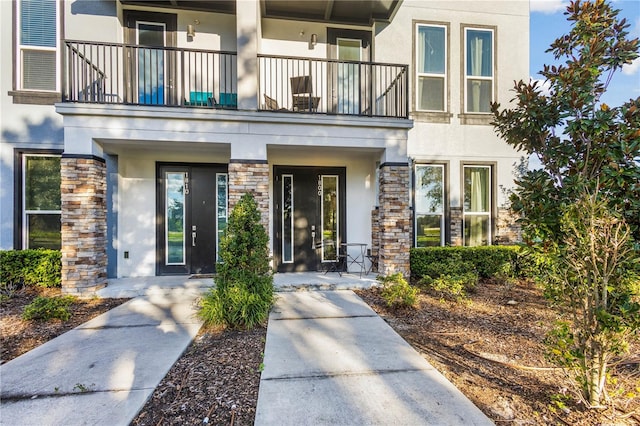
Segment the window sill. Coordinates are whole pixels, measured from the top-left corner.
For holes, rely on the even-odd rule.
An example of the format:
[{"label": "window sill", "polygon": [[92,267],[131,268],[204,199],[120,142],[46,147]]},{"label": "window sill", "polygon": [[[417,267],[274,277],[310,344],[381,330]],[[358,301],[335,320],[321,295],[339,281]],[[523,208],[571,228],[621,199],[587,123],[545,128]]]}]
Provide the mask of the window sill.
[{"label": "window sill", "polygon": [[458,118],[460,118],[460,123],[464,125],[489,125],[493,122],[494,118],[493,114],[489,113],[466,113],[464,114],[458,114]]},{"label": "window sill", "polygon": [[58,92],[32,91],[9,91],[8,95],[13,97],[13,104],[25,104],[48,105],[53,105],[57,102],[61,102],[61,94]]},{"label": "window sill", "polygon": [[412,116],[415,121],[421,122],[425,122],[446,124],[450,124],[453,114],[446,112],[437,112],[417,111],[413,111]]}]

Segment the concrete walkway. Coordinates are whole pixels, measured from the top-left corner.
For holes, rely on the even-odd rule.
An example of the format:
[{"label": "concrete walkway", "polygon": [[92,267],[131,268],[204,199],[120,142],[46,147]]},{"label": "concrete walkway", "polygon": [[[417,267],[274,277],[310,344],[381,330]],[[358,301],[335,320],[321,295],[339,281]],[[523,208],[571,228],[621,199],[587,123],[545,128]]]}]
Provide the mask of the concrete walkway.
[{"label": "concrete walkway", "polygon": [[195,316],[195,301],[201,291],[181,288],[135,298],[17,358],[0,366],[0,425],[127,425],[136,415],[159,383],[196,335],[202,324]]},{"label": "concrete walkway", "polygon": [[[483,425],[492,423],[451,384],[433,368],[358,297],[350,290],[329,291],[288,291],[278,293],[278,300],[270,315],[255,425],[360,425],[364,424],[441,425]],[[194,283],[187,288],[156,282],[149,289],[139,288],[140,296],[5,364],[0,367],[0,425],[127,425],[138,413],[159,383],[199,331],[201,323],[195,316],[197,299],[206,287],[205,282]]]},{"label": "concrete walkway", "polygon": [[264,360],[265,369],[262,373],[255,425],[492,425],[491,421],[458,390],[439,373],[360,299],[351,291],[317,292],[280,293],[269,320]]}]

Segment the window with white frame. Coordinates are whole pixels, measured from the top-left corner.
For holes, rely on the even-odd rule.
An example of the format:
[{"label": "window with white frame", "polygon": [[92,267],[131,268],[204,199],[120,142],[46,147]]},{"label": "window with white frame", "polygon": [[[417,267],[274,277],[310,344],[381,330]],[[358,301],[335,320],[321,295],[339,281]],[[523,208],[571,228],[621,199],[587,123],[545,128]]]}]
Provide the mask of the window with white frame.
[{"label": "window with white frame", "polygon": [[446,77],[447,53],[446,41],[447,37],[447,27],[442,25],[416,24],[416,38],[415,42],[416,50],[416,109],[420,111],[433,111],[442,112],[446,110],[447,100],[447,81]]},{"label": "window with white frame", "polygon": [[61,193],[60,156],[45,154],[23,154],[22,160],[22,245],[24,249],[42,248],[61,249]]},{"label": "window with white frame", "polygon": [[444,183],[445,169],[444,165],[432,164],[419,164],[415,166],[415,186],[414,190],[415,202],[415,247],[440,246],[445,244],[445,234],[444,230],[445,220]]},{"label": "window with white frame", "polygon": [[465,112],[470,113],[490,113],[490,104],[493,100],[494,76],[494,30],[490,29],[468,28],[464,28],[465,58]]},{"label": "window with white frame", "polygon": [[59,36],[57,30],[58,0],[17,0],[17,7],[17,51],[18,57],[16,61],[18,69],[17,76],[17,87],[21,90],[48,91],[56,91],[58,86],[57,72],[58,58],[57,52]]},{"label": "window with white frame", "polygon": [[470,246],[489,245],[491,241],[491,217],[492,205],[491,180],[491,166],[477,165],[466,165],[463,167],[464,183],[463,192],[464,198],[463,211],[464,246]]}]

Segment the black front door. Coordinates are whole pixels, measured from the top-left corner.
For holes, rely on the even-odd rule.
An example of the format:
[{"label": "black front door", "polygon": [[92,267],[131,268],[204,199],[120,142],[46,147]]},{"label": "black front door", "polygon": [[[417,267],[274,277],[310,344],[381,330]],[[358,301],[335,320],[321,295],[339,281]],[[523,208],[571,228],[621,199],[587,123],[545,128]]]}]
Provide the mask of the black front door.
[{"label": "black front door", "polygon": [[157,215],[158,219],[157,238],[157,275],[180,274],[206,274],[215,272],[219,239],[226,225],[227,215],[227,167],[222,165],[180,164],[159,164],[157,170],[157,188],[158,196]]},{"label": "black front door", "polygon": [[310,271],[321,270],[327,263],[336,261],[335,249],[343,239],[346,227],[345,202],[345,168],[298,167],[276,166],[274,172],[275,245],[274,250],[277,272]]}]

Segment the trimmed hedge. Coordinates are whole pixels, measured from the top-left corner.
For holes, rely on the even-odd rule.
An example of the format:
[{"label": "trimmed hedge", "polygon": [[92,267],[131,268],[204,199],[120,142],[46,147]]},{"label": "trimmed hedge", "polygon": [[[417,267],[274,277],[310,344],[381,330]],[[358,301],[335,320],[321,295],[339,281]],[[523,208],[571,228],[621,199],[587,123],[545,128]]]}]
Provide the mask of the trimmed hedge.
[{"label": "trimmed hedge", "polygon": [[44,287],[61,287],[61,255],[60,251],[43,249],[28,250],[14,250],[0,251],[0,286],[4,287],[12,285],[32,285]]},{"label": "trimmed hedge", "polygon": [[493,277],[500,273],[505,271],[505,264],[516,275],[526,275],[529,268],[525,259],[521,256],[519,246],[491,246],[463,247],[457,246],[455,247],[443,247],[413,248],[410,252],[411,272],[413,277],[419,278],[432,275],[432,264],[448,264],[456,262],[472,266],[481,278]]}]

